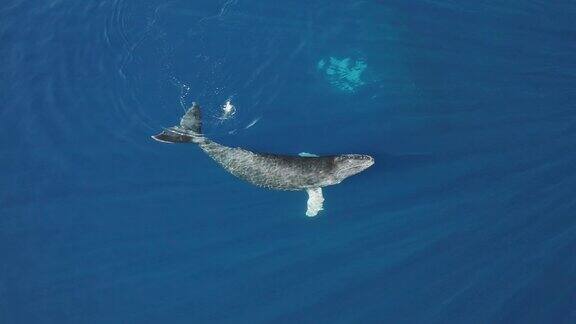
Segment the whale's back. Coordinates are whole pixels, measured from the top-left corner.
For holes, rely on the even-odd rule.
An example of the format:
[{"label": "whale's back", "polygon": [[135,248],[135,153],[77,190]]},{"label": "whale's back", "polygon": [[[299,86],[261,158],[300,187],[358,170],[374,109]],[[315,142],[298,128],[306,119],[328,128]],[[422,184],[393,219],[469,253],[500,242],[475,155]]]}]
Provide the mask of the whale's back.
[{"label": "whale's back", "polygon": [[305,157],[255,153],[239,148],[230,148],[214,142],[207,140],[199,146],[211,157],[228,171],[234,175],[255,185],[271,189],[286,190],[304,190],[310,188],[318,188],[336,183],[332,173],[334,169],[334,156],[314,157]]}]

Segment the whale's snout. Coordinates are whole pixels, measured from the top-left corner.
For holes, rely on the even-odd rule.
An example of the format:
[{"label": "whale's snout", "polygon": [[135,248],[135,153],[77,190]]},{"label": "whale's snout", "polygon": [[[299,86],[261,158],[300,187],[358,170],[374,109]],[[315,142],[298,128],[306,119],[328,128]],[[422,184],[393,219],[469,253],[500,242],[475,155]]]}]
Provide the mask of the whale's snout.
[{"label": "whale's snout", "polygon": [[336,165],[336,173],[339,179],[342,180],[348,177],[361,172],[368,168],[374,164],[374,158],[368,155],[354,154],[347,154],[339,156],[335,159]]},{"label": "whale's snout", "polygon": [[349,164],[353,165],[358,168],[361,168],[361,171],[366,169],[374,164],[374,158],[368,155],[354,154],[343,155],[349,162]]},{"label": "whale's snout", "polygon": [[360,155],[363,156],[359,159],[364,162],[362,163],[366,166],[364,167],[367,168],[373,165],[375,161],[374,162],[374,158],[368,155]]}]

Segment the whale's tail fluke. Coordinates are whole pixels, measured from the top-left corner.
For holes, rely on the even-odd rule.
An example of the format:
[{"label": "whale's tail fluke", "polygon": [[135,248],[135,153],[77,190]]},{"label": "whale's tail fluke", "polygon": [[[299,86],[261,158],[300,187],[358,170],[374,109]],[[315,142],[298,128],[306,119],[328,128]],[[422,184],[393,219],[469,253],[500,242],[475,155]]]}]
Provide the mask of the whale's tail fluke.
[{"label": "whale's tail fluke", "polygon": [[162,132],[156,135],[152,136],[152,138],[160,142],[169,143],[200,143],[204,141],[201,128],[201,116],[199,104],[193,103],[192,107],[187,111],[181,119],[179,125],[167,128]]},{"label": "whale's tail fluke", "polygon": [[194,102],[191,107],[187,111],[180,121],[180,127],[186,130],[198,135],[202,134],[201,125],[201,117],[200,106]]}]

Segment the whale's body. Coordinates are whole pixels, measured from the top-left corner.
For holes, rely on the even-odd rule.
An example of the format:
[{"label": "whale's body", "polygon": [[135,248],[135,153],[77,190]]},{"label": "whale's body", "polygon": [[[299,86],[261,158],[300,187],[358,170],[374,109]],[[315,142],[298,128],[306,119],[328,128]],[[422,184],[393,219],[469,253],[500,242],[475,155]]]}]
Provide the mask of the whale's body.
[{"label": "whale's body", "polygon": [[337,182],[330,171],[334,170],[335,165],[333,156],[319,157],[306,157],[256,153],[239,148],[231,148],[208,140],[200,144],[200,148],[228,171],[239,178],[261,187],[282,190],[302,190],[327,186]]},{"label": "whale's body", "polygon": [[202,136],[201,129],[200,109],[198,105],[194,104],[181,119],[180,125],[165,129],[163,132],[152,137],[157,141],[171,143],[196,143],[208,155],[229,172],[239,178],[261,187],[280,190],[305,190],[309,193],[307,216],[315,216],[323,207],[323,198],[321,188],[327,186],[337,184],[346,178],[362,171],[373,164],[373,160],[370,156],[354,154],[323,156],[306,155],[296,156],[252,152],[241,148],[228,147],[212,141]]}]

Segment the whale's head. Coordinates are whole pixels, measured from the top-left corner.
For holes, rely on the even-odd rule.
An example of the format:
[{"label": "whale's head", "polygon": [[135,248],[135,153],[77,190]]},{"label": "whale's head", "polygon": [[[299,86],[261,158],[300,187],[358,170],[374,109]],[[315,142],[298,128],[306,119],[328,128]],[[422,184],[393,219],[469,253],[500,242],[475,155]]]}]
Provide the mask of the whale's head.
[{"label": "whale's head", "polygon": [[346,178],[361,172],[374,164],[374,159],[370,156],[366,155],[354,154],[346,154],[337,156],[334,161],[335,163],[334,175],[337,181],[340,182]]}]

